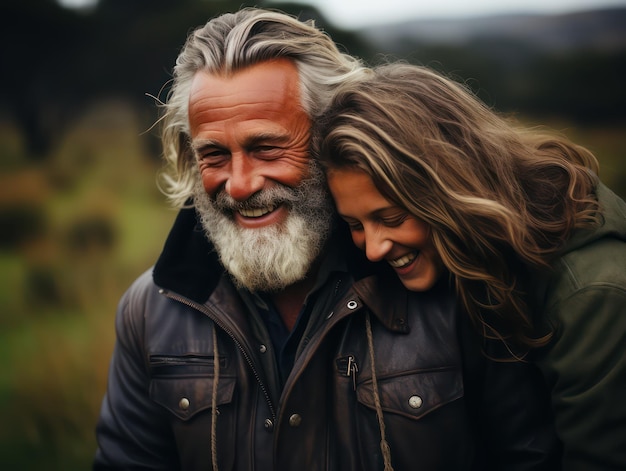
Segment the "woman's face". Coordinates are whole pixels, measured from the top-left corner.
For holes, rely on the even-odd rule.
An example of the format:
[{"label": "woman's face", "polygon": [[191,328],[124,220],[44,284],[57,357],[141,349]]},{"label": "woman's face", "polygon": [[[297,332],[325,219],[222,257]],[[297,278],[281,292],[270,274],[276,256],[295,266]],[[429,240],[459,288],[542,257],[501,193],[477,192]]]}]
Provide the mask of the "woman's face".
[{"label": "woman's face", "polygon": [[415,218],[404,209],[391,202],[380,193],[369,176],[359,169],[345,168],[328,171],[328,183],[339,214],[348,223],[355,245],[366,252],[367,258],[372,261],[386,260],[393,268],[406,288],[413,291],[427,291],[434,285],[443,271],[443,265],[430,237],[430,225]]}]

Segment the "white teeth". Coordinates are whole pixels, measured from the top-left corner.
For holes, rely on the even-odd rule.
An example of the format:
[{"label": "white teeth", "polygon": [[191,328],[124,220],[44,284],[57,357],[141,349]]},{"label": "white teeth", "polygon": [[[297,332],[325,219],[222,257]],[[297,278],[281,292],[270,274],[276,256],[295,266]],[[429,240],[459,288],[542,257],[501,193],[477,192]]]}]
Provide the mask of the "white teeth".
[{"label": "white teeth", "polygon": [[388,263],[394,268],[400,268],[405,266],[412,262],[417,256],[417,252],[413,252],[394,260],[388,260]]},{"label": "white teeth", "polygon": [[273,206],[268,206],[263,208],[243,209],[239,210],[240,214],[245,217],[254,218],[260,217],[271,212],[275,209],[275,206],[271,205]]}]

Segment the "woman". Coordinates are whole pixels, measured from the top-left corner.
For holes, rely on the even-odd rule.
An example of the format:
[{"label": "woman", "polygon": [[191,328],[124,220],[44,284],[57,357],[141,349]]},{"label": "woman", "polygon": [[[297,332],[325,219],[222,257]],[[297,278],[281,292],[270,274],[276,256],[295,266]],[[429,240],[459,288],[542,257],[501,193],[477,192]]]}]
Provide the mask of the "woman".
[{"label": "woman", "polygon": [[428,69],[401,63],[378,67],[364,81],[348,83],[338,94],[327,116],[316,129],[319,157],[327,169],[328,181],[340,216],[347,222],[355,244],[365,251],[368,260],[388,262],[408,290],[428,291],[440,280],[450,280],[467,315],[485,339],[495,339],[506,347],[504,358],[533,360],[538,365],[550,389],[557,430],[564,447],[563,469],[626,469],[626,407],[623,400],[626,388],[626,204],[598,180],[598,163],[591,153],[563,138],[518,129],[487,108],[464,87]]}]

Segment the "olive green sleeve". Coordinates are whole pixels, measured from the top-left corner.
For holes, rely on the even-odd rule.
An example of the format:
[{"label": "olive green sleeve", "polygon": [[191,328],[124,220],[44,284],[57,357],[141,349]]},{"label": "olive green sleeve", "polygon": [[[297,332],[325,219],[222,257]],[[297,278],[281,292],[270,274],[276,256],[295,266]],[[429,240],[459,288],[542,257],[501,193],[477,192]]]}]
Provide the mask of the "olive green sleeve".
[{"label": "olive green sleeve", "polygon": [[552,402],[556,420],[557,432],[564,445],[563,469],[569,471],[626,470],[626,290],[622,282],[605,282],[588,283],[572,291],[570,295],[553,304],[545,314],[556,329],[553,341],[540,358],[538,362],[552,392]]}]

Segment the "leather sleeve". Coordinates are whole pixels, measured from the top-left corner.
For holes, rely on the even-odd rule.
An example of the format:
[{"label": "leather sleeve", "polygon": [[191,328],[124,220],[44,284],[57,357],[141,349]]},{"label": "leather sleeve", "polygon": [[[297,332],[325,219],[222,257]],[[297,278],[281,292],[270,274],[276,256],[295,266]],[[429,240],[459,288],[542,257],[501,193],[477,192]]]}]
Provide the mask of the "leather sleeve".
[{"label": "leather sleeve", "polygon": [[157,289],[151,282],[151,276],[146,272],[129,290],[121,299],[116,316],[116,342],[110,366],[107,390],[102,403],[100,415],[96,430],[98,446],[93,466],[94,470],[146,469],[156,470],[175,470],[179,468],[175,445],[175,441],[161,407],[148,398],[149,380],[143,336],[145,315],[149,308],[147,299]]},{"label": "leather sleeve", "polygon": [[477,456],[473,469],[480,470],[504,470],[511,471],[534,470],[557,471],[561,469],[560,461],[562,448],[554,429],[554,421],[550,406],[549,393],[539,369],[531,362],[493,360],[487,357],[505,358],[498,343],[482,342],[473,331],[467,320],[460,320],[460,332],[463,351],[465,393],[477,447]]}]

